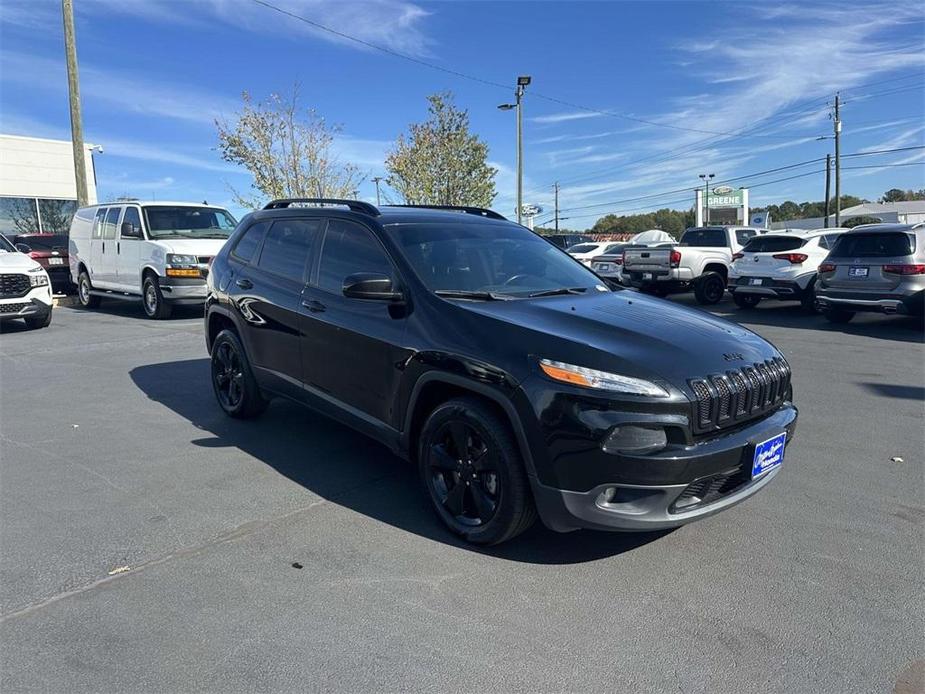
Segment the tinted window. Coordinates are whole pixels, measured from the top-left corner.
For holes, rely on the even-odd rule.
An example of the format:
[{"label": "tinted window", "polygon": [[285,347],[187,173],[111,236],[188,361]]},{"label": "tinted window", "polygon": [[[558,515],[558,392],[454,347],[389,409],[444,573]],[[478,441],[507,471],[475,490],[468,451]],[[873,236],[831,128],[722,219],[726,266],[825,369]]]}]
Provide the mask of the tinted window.
[{"label": "tinted window", "polygon": [[600,286],[600,279],[565,254],[527,230],[511,223],[441,223],[403,224],[388,228],[402,248],[405,256],[425,285],[432,290],[488,291],[523,297],[537,291],[565,288],[595,289]]},{"label": "tinted window", "polygon": [[124,215],[123,214],[122,224],[129,223],[132,225],[133,233],[135,235],[127,236],[121,234],[121,227],[120,230],[120,238],[141,238],[141,221],[138,208],[132,207],[126,207]]},{"label": "tinted window", "polygon": [[829,234],[820,238],[819,245],[823,248],[830,249],[834,248],[837,241],[841,234]]},{"label": "tinted window", "polygon": [[118,222],[121,209],[120,207],[114,207],[109,209],[102,228],[102,239],[116,239],[116,229]]},{"label": "tinted window", "polygon": [[270,225],[270,222],[258,222],[247,229],[237,242],[233,250],[233,254],[238,258],[246,262],[251,261],[265,234]]},{"label": "tinted window", "polygon": [[688,229],[682,236],[679,245],[683,246],[700,247],[723,247],[727,246],[726,232],[722,229]]},{"label": "tinted window", "polygon": [[594,243],[583,243],[568,247],[568,251],[571,253],[586,253],[595,251],[598,247],[598,245]]},{"label": "tinted window", "polygon": [[606,247],[604,252],[608,254],[619,253],[626,244],[618,243],[616,244],[611,244]]},{"label": "tinted window", "polygon": [[345,278],[352,274],[364,272],[385,274],[394,278],[391,262],[379,243],[366,228],[354,223],[342,220],[331,220],[326,233],[321,258],[319,276],[319,286],[324,290],[340,294],[342,292]]},{"label": "tinted window", "polygon": [[898,232],[894,233],[850,233],[840,236],[832,252],[834,257],[898,257],[910,255],[914,252],[914,237],[910,234]]},{"label": "tinted window", "polygon": [[320,225],[320,220],[291,219],[274,221],[265,237],[257,266],[262,269],[299,282],[304,281],[305,270],[315,243]]},{"label": "tinted window", "polygon": [[13,243],[24,243],[28,245],[35,251],[39,251],[48,252],[53,251],[66,252],[68,247],[68,237],[60,234],[44,234],[40,235],[21,235],[13,238]]},{"label": "tinted window", "polygon": [[737,242],[741,245],[745,244],[752,238],[757,234],[754,230],[738,230],[734,233],[736,233]]},{"label": "tinted window", "polygon": [[743,250],[746,252],[780,252],[793,250],[799,248],[804,245],[805,241],[799,237],[787,236],[764,235],[752,238],[747,244]]}]

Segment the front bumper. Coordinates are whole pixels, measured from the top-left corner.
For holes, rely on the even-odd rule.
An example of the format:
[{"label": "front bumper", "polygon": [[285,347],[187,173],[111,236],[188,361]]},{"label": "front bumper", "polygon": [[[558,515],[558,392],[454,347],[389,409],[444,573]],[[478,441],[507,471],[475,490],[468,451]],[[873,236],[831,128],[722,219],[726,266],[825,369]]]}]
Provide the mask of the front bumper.
[{"label": "front bumper", "polygon": [[[784,402],[779,408],[764,418],[707,439],[672,445],[657,454],[641,456],[607,455],[612,461],[589,489],[565,489],[532,479],[534,496],[542,521],[551,529],[564,532],[580,528],[629,531],[658,530],[675,527],[713,515],[742,501],[766,486],[779,472],[779,467],[755,479],[751,479],[751,467],[756,445],[786,431],[788,445],[794,436],[798,411],[790,402]],[[609,497],[603,495],[609,490],[613,490]],[[589,453],[599,461],[601,456]]]},{"label": "front bumper", "polygon": [[165,301],[175,304],[197,304],[204,303],[207,293],[206,278],[191,278],[161,277],[159,281],[160,288]]},{"label": "front bumper", "polygon": [[37,298],[28,296],[19,299],[5,300],[0,301],[0,321],[10,320],[36,316],[43,316],[52,310],[49,295],[49,302],[47,303]]}]

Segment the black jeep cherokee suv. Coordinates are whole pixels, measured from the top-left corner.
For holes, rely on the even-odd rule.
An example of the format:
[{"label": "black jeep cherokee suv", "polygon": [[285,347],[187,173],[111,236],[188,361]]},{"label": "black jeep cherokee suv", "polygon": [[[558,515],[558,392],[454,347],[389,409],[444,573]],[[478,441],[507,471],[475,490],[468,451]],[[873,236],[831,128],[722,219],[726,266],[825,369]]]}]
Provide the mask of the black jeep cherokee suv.
[{"label": "black jeep cherokee suv", "polygon": [[213,262],[208,279],[205,326],[214,390],[222,410],[235,418],[260,415],[271,397],[282,396],[301,402],[376,439],[416,464],[438,515],[453,531],[475,543],[499,543],[524,531],[538,515],[548,527],[561,532],[579,528],[646,530],[673,527],[716,513],[757,492],[777,474],[796,422],[788,363],[770,343],[740,326],[630,290],[610,291],[597,276],[541,237],[493,212],[476,208],[375,207],[359,201],[279,200],[244,218]]}]

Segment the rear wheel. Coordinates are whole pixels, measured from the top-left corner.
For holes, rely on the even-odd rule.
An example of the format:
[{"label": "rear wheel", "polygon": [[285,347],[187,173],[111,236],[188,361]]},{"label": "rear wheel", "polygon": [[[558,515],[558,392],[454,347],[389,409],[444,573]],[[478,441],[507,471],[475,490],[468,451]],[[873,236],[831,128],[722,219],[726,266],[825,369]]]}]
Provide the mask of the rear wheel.
[{"label": "rear wheel", "polygon": [[723,278],[719,273],[710,271],[703,274],[694,284],[694,290],[696,301],[702,305],[710,305],[718,303],[723,297],[725,290],[725,282]]},{"label": "rear wheel", "polygon": [[826,319],[832,323],[841,324],[849,323],[856,313],[850,311],[846,311],[841,309],[825,309],[823,312]]},{"label": "rear wheel", "polygon": [[471,542],[488,545],[501,543],[523,532],[535,522],[536,512],[520,453],[509,427],[491,408],[477,398],[460,398],[441,404],[428,418],[420,434],[418,462],[421,476],[438,516],[453,532]]},{"label": "rear wheel", "polygon": [[52,318],[52,311],[50,308],[45,314],[34,316],[29,316],[24,319],[26,324],[29,329],[36,329],[48,327],[50,325]]},{"label": "rear wheel", "polygon": [[143,304],[146,315],[150,318],[155,319],[165,319],[170,317],[172,310],[171,305],[165,301],[156,276],[150,274],[145,277],[143,284]]},{"label": "rear wheel", "polygon": [[81,306],[85,308],[95,308],[99,306],[100,302],[100,297],[91,294],[92,286],[87,270],[83,270],[79,273],[77,287],[78,300]]},{"label": "rear wheel", "polygon": [[265,409],[268,403],[261,393],[253,374],[242,344],[235,333],[230,330],[222,330],[214,340],[211,352],[211,378],[214,392],[221,408],[231,417],[244,419],[253,418],[260,415]]},{"label": "rear wheel", "polygon": [[761,301],[763,297],[747,294],[733,293],[733,302],[740,308],[745,309],[750,309],[756,307]]}]

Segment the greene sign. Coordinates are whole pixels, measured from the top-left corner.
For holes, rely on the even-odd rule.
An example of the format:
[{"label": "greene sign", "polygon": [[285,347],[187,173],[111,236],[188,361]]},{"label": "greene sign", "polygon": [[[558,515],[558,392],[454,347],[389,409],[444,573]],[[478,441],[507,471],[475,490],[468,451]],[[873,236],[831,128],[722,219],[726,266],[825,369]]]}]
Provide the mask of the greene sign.
[{"label": "greene sign", "polygon": [[723,186],[716,189],[710,192],[707,198],[709,208],[717,209],[721,208],[743,207],[743,191],[740,189],[736,190]]}]

